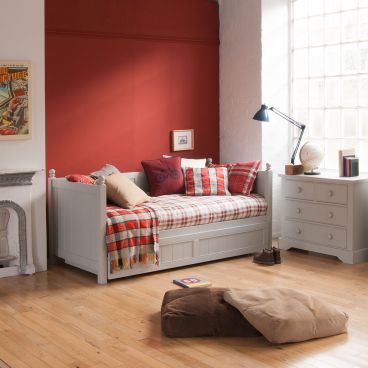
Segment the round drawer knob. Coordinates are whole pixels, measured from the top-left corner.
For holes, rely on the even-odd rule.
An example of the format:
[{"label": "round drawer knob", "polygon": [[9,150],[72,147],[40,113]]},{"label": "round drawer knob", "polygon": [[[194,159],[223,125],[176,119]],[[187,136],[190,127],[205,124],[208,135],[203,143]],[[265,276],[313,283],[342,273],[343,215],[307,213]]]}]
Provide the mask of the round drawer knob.
[{"label": "round drawer knob", "polygon": [[333,235],[331,233],[328,235],[328,239],[331,240],[333,239]]},{"label": "round drawer knob", "polygon": [[302,187],[298,186],[297,188],[297,192],[300,193],[302,192]]},{"label": "round drawer knob", "polygon": [[329,189],[328,194],[331,198],[332,197],[334,193],[332,192],[334,191],[330,190]]},{"label": "round drawer knob", "polygon": [[299,214],[302,212],[301,209],[302,208],[297,208],[296,212]]},{"label": "round drawer knob", "polygon": [[328,216],[331,220],[334,216],[333,212],[329,212]]},{"label": "round drawer knob", "polygon": [[301,234],[302,232],[302,231],[299,227],[297,230],[297,234]]}]

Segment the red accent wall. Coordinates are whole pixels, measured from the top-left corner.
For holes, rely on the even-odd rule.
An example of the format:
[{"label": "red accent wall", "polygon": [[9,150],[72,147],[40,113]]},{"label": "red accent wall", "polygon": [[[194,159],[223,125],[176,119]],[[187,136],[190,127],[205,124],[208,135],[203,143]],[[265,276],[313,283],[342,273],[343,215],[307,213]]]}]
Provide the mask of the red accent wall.
[{"label": "red accent wall", "polygon": [[206,0],[46,0],[46,153],[47,169],[55,168],[58,176],[74,173],[88,173],[99,168],[105,163],[115,164],[121,171],[142,171],[140,160],[157,158],[164,154],[172,154],[170,146],[170,131],[177,129],[195,129],[195,150],[177,153],[187,158],[213,157],[217,162],[219,154],[219,34],[218,3]]}]

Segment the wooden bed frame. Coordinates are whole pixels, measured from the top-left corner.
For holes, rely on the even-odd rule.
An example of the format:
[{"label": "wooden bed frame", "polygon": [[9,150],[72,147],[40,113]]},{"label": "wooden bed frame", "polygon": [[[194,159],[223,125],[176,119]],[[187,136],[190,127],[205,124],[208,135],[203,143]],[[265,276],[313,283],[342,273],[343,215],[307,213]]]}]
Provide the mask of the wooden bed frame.
[{"label": "wooden bed frame", "polygon": [[[106,213],[106,189],[103,177],[99,178],[96,185],[90,185],[69,182],[64,178],[56,178],[54,169],[49,171],[48,194],[49,245],[49,256],[52,263],[56,257],[64,258],[64,262],[97,275],[98,284],[106,284],[108,280],[220,259],[253,253],[267,247],[271,247],[272,237],[272,171],[267,163],[267,170],[258,172],[254,192],[263,195],[268,204],[267,215],[249,218],[160,231],[160,266],[139,266],[129,270],[124,270],[111,274],[108,265],[109,261],[105,243]],[[124,173],[141,188],[147,191],[147,184],[144,172]]]}]

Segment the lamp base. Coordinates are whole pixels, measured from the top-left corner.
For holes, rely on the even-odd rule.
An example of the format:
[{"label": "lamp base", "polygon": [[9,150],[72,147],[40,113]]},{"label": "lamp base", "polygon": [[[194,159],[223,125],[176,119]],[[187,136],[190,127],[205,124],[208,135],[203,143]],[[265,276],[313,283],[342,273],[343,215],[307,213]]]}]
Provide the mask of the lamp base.
[{"label": "lamp base", "polygon": [[302,165],[285,164],[285,175],[299,175],[304,173],[304,170]]}]

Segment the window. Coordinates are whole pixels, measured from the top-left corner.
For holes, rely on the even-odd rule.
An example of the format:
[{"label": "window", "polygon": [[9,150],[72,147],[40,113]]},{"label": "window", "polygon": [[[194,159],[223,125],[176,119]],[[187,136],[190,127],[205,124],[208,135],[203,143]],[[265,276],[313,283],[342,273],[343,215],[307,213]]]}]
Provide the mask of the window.
[{"label": "window", "polygon": [[[338,169],[337,151],[342,148],[355,147],[357,157],[365,158],[360,160],[360,169],[368,172],[368,0],[291,0],[291,100],[292,116],[297,120],[307,125],[304,139],[318,144],[324,149],[325,155],[324,161],[321,166],[328,169]],[[295,129],[294,134],[295,142],[300,131]]]}]

